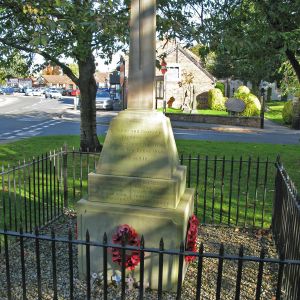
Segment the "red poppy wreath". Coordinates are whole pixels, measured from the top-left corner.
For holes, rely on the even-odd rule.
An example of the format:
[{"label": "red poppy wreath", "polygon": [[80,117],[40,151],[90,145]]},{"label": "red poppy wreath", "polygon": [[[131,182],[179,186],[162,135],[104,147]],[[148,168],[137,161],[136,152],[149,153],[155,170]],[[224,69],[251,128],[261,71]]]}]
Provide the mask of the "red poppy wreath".
[{"label": "red poppy wreath", "polygon": [[[198,229],[199,221],[195,215],[193,215],[189,218],[187,234],[186,239],[186,251],[190,251],[195,252],[197,251],[197,243]],[[194,261],[196,258],[196,256],[185,256],[185,261],[188,263]]]},{"label": "red poppy wreath", "polygon": [[[119,244],[121,245],[124,238],[125,245],[140,247],[140,241],[139,237],[137,233],[133,228],[126,224],[122,225],[118,226],[116,231],[113,235],[112,238],[112,242],[115,244]],[[134,270],[137,265],[139,264],[140,260],[139,251],[137,250],[128,250],[126,251],[125,262],[125,268],[129,270]],[[112,248],[112,261],[119,264],[121,267],[122,263],[122,259],[121,250],[120,248]]]}]

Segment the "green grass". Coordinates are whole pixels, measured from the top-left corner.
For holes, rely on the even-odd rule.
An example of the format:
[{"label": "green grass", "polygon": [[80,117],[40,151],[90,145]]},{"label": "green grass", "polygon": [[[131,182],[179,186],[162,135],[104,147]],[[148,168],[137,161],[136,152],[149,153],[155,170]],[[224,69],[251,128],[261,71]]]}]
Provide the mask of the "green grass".
[{"label": "green grass", "polygon": [[[176,140],[179,154],[190,154],[193,156],[200,154],[201,156],[208,155],[212,157],[216,155],[221,158],[224,154],[229,159],[233,154],[236,159],[241,156],[246,157],[251,156],[255,158],[259,156],[263,158],[269,157],[270,160],[275,160],[276,156],[279,154],[291,177],[296,179],[299,183],[300,175],[300,145],[274,145],[258,143],[246,143],[224,142],[205,141],[193,140]],[[71,135],[65,136],[36,137],[6,144],[0,144],[0,161],[6,166],[8,162],[11,165],[16,165],[20,159],[22,162],[25,158],[27,160],[50,151],[61,148],[65,143],[70,150],[72,147],[79,148],[79,136]],[[100,141],[103,142],[104,138],[100,136]]]},{"label": "green grass", "polygon": [[188,140],[177,140],[178,152],[185,154],[192,154],[192,156],[199,154],[203,156],[208,155],[213,158],[216,154],[220,159],[223,155],[227,158],[229,158],[233,155],[237,160],[241,155],[245,158],[251,156],[255,158],[259,156],[262,160],[268,157],[270,161],[275,161],[277,155],[280,155],[282,161],[290,176],[300,188],[300,145],[283,145],[277,144],[247,143],[223,142]]},{"label": "green grass", "polygon": [[[283,163],[296,186],[300,186],[300,145],[279,145],[244,143],[219,142],[184,140],[176,140],[179,154],[188,155],[195,157],[199,155],[201,159],[197,167],[197,160],[190,163],[185,159],[184,164],[188,166],[188,184],[197,189],[197,196],[195,200],[196,208],[202,222],[229,222],[233,225],[239,217],[238,225],[252,225],[261,226],[262,220],[262,211],[264,211],[264,227],[268,227],[271,221],[272,205],[274,190],[274,179],[275,169],[273,165],[277,155],[281,155]],[[37,137],[7,144],[0,145],[0,158],[5,164],[16,165],[19,159],[31,158],[53,150],[58,149],[66,143],[69,149],[79,148],[79,136],[56,136],[54,137]],[[93,171],[99,157],[98,153],[94,158],[84,155],[83,156],[68,154],[68,179],[70,208],[74,207],[75,203],[87,193],[87,174]],[[19,218],[20,211],[24,221],[24,207],[22,203],[25,194],[29,194],[28,188],[24,191],[23,187],[24,173],[16,173],[16,196],[13,190],[12,174],[10,175],[11,193],[8,192],[8,178],[6,174],[4,178],[5,188],[1,195],[5,197],[6,210],[11,204],[12,219]],[[257,164],[256,159],[259,155],[261,162],[269,159],[267,178],[265,183],[265,163]],[[44,219],[47,213],[45,209],[39,214],[31,214],[32,219]],[[50,193],[50,186],[44,188],[44,198],[41,190],[39,199],[47,199]],[[62,186],[60,192],[60,198],[55,198],[53,205],[62,202]],[[205,155],[210,156],[207,165],[207,177],[205,178]],[[32,194],[33,190],[33,182],[31,182],[31,196],[26,201],[34,203]],[[44,200],[35,200],[37,206],[43,207]],[[235,160],[231,177],[231,156],[234,156]],[[239,173],[239,161],[241,155],[243,160],[241,171]],[[45,164],[44,166],[44,175],[40,174],[39,180],[45,179]],[[232,180],[232,196],[230,197],[230,184]],[[62,161],[56,161],[57,170]],[[38,194],[38,185],[36,179],[36,194]],[[265,204],[261,203],[265,193]],[[82,179],[81,181],[80,166],[82,166]],[[221,157],[225,156],[227,160],[223,162]],[[219,161],[214,161],[215,156],[219,157]],[[198,183],[197,180],[197,168],[199,172]],[[229,214],[230,201],[232,209]],[[3,210],[0,203],[0,212]],[[48,164],[48,177],[50,168]],[[32,166],[29,171],[33,173]],[[0,221],[0,228],[2,221],[2,215]],[[57,171],[58,177],[61,171]],[[244,218],[247,211],[247,219]],[[252,160],[248,161],[250,155]],[[207,212],[204,214],[204,207]],[[103,137],[99,137],[102,142]],[[12,226],[14,230],[14,220]],[[42,167],[40,163],[40,172]]]},{"label": "green grass", "polygon": [[[216,155],[221,158],[224,154],[229,159],[232,155],[237,159],[241,156],[246,157],[251,156],[255,158],[259,156],[263,159],[269,158],[269,160],[274,161],[277,155],[280,155],[281,159],[291,178],[293,179],[297,186],[300,186],[300,145],[274,145],[258,143],[245,143],[223,142],[188,140],[176,140],[179,154],[190,154],[193,156],[199,155],[203,156],[208,155],[213,158]],[[23,161],[24,159],[29,160],[34,156],[36,157],[47,152],[59,149],[65,144],[67,144],[68,149],[72,149],[72,147],[79,148],[79,136],[67,135],[69,136],[60,136],[36,137],[6,144],[0,145],[0,162],[6,166],[10,163],[10,166],[17,165],[19,160]],[[99,137],[102,143],[105,137]]]},{"label": "green grass", "polygon": [[274,101],[266,104],[269,109],[269,111],[265,112],[265,118],[266,118],[281,125],[285,125],[284,124],[282,117],[282,111],[283,107],[286,102],[282,101]]},{"label": "green grass", "polygon": [[[197,110],[197,114],[206,115],[211,115],[224,116],[228,116],[228,113],[225,111],[221,111],[206,109],[200,109],[202,110]],[[167,108],[166,111],[168,113],[182,113],[184,112],[180,109],[171,108]],[[162,112],[164,110],[161,108],[157,109],[157,110]],[[193,114],[195,113],[194,111]]]},{"label": "green grass", "polygon": [[203,109],[201,110],[197,110],[198,114],[205,115],[210,115],[225,116],[229,116],[228,113],[229,112],[224,111],[220,111],[207,109]]},{"label": "green grass", "polygon": [[[166,112],[169,113],[182,113],[184,112],[180,109],[172,108],[166,108]],[[163,108],[158,108],[157,111],[162,112],[163,112]]]}]

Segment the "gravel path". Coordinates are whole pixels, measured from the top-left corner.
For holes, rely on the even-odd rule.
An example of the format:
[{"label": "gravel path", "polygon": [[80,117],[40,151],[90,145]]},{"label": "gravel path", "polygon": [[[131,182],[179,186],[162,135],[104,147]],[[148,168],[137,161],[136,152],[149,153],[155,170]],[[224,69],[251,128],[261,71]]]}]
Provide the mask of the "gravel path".
[{"label": "gravel path", "polygon": [[[224,243],[225,254],[238,254],[240,244],[244,244],[244,255],[259,256],[261,245],[266,248],[266,257],[277,257],[271,236],[268,231],[239,230],[234,228],[207,226],[200,226],[198,242],[204,242],[204,252],[219,253],[220,242]],[[57,281],[58,293],[58,299],[69,299],[69,274],[68,245],[57,242],[56,249]],[[43,299],[53,299],[53,277],[51,257],[51,244],[47,241],[40,241],[41,278]],[[25,259],[27,299],[38,299],[37,282],[37,274],[35,248],[35,240],[25,240]],[[205,258],[203,264],[201,299],[215,299],[218,268],[218,259]],[[22,280],[20,254],[20,246],[14,246],[9,249],[10,259],[12,294],[12,299],[22,299]],[[258,263],[252,262],[244,262],[243,269],[240,299],[255,299]],[[234,299],[237,269],[237,262],[224,260],[222,282],[221,299]],[[265,264],[264,269],[261,299],[273,299],[275,292],[277,275],[277,265]],[[182,295],[183,300],[195,299],[197,280],[197,261],[190,263],[188,268],[183,286]],[[73,249],[74,285],[74,298],[80,300],[85,299],[86,291],[85,282],[78,280],[77,251],[75,245]],[[66,236],[70,226],[74,229],[76,218],[73,214],[68,214],[51,225],[59,236]],[[6,276],[4,254],[0,254],[0,299],[7,299],[6,290]],[[103,299],[102,281],[99,275],[92,283],[92,299]],[[113,282],[109,287],[108,299],[120,299],[120,283]],[[133,288],[126,287],[126,299],[138,299],[138,290],[135,283]],[[145,299],[157,299],[157,292],[145,289]],[[163,299],[176,299],[176,293],[163,293]],[[46,234],[50,233],[50,228],[45,228],[41,233]]]}]

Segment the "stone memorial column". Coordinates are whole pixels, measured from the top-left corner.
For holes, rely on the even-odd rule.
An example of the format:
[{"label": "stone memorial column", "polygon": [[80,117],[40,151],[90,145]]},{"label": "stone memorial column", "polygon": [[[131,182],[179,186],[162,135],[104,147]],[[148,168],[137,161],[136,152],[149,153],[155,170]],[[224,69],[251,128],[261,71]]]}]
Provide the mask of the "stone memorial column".
[{"label": "stone memorial column", "polygon": [[128,95],[128,109],[151,110],[153,109],[155,94],[154,95],[155,71],[156,47],[156,1],[152,0],[133,0],[131,6],[130,31],[130,41],[129,64]]},{"label": "stone memorial column", "polygon": [[[186,167],[179,164],[179,159],[170,120],[161,113],[153,110],[154,98],[155,66],[155,0],[133,0],[131,5],[129,82],[128,101],[128,109],[119,113],[111,122],[95,172],[88,175],[88,196],[78,202],[78,231],[79,239],[84,239],[86,230],[90,232],[91,240],[101,241],[105,232],[108,237],[108,242],[112,244],[112,237],[120,225],[126,224],[133,228],[140,237],[144,235],[146,246],[158,248],[160,239],[164,239],[165,249],[179,249],[181,241],[185,241],[188,222],[193,212],[194,190],[186,188]],[[170,256],[165,261],[163,269],[163,290],[176,289],[178,274],[178,257]],[[155,289],[158,287],[158,255],[147,253],[145,259],[145,270],[144,279],[146,284]],[[100,273],[103,269],[103,262],[102,251],[93,246],[91,250],[91,272]],[[80,247],[79,252],[79,272],[83,278],[86,274],[86,268],[85,247]],[[120,265],[112,261],[111,255],[108,262],[108,271],[110,277],[120,269]],[[139,266],[135,266],[133,277],[139,280]]]}]

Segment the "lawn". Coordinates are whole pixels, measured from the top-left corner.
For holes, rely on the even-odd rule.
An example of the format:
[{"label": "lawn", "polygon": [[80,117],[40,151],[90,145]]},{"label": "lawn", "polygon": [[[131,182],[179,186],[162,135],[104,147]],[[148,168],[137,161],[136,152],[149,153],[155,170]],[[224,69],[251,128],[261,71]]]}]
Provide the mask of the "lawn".
[{"label": "lawn", "polygon": [[[298,186],[300,186],[300,145],[275,145],[256,143],[216,142],[212,141],[186,140],[176,140],[179,154],[191,155],[194,156],[199,155],[203,156],[207,155],[211,158],[215,156],[222,157],[231,158],[232,154],[237,160],[241,156],[246,157],[251,156],[255,158],[259,156],[263,159],[269,158],[269,160],[274,161],[277,155],[280,155],[282,161],[294,181],[299,183]],[[59,136],[35,137],[20,141],[4,144],[0,144],[0,160],[4,166],[11,165],[17,165],[19,160],[23,162],[24,159],[29,160],[42,154],[62,148],[65,143],[70,151],[73,147],[78,150],[79,146],[79,136],[72,135],[64,136]],[[104,138],[100,136],[99,138],[102,143]]]},{"label": "lawn", "polygon": [[[282,125],[284,125],[284,123],[282,117],[282,110],[285,103],[284,101],[273,101],[266,104],[268,108],[268,110],[265,114],[265,118]],[[208,109],[200,109],[202,110],[197,110],[197,114],[205,115],[220,116],[229,116],[227,111],[220,111]],[[166,110],[167,113],[183,113],[182,109],[168,108]],[[159,107],[158,111],[163,111],[163,109]]]},{"label": "lawn", "polygon": [[[268,227],[271,221],[272,203],[274,192],[274,177],[275,171],[274,164],[277,154],[280,154],[282,160],[296,186],[300,186],[300,147],[296,145],[280,145],[241,143],[183,140],[176,140],[179,154],[184,156],[183,164],[187,166],[187,185],[196,189],[195,208],[202,222],[226,223],[239,226],[249,226],[254,225]],[[56,160],[56,170],[52,169],[51,176],[51,165],[42,162],[25,170],[15,171],[16,181],[12,173],[0,177],[0,181],[4,182],[4,189],[0,187],[2,198],[6,200],[0,205],[0,215],[2,215],[4,202],[6,209],[6,219],[10,221],[9,228],[16,228],[19,223],[18,219],[31,218],[33,223],[43,224],[62,208],[63,194],[62,167],[62,161]],[[10,166],[17,165],[19,160],[36,158],[44,153],[59,149],[66,143],[70,150],[74,147],[78,150],[79,142],[79,136],[53,136],[51,137],[37,137],[11,143],[0,145],[0,156],[6,171],[8,162]],[[68,170],[69,202],[71,207],[87,193],[87,174],[94,170],[99,155],[83,155],[70,153],[68,157]],[[57,183],[56,188],[49,184],[49,178],[53,178],[55,172]],[[24,207],[24,203],[23,199],[33,203],[27,213]],[[35,169],[35,184],[33,180],[34,176],[33,169]],[[29,173],[31,177],[31,183],[28,182]],[[2,216],[0,220],[0,228],[2,221]],[[194,160],[199,155],[199,160]],[[102,142],[103,137],[99,137]],[[43,182],[43,187],[39,186]],[[23,188],[27,185],[27,189]]]},{"label": "lawn", "polygon": [[270,120],[279,124],[284,125],[284,123],[282,117],[282,111],[283,107],[286,102],[282,101],[272,101],[274,102],[269,102],[265,105],[267,106],[269,110],[266,112],[265,113],[265,118],[269,119]]},{"label": "lawn", "polygon": [[[228,112],[224,111],[220,111],[208,109],[200,109],[202,110],[197,110],[196,114],[207,115],[211,115],[224,116],[228,116]],[[171,108],[167,108],[166,111],[168,113],[182,113],[184,112],[180,109]],[[160,108],[156,110],[161,112],[164,110],[161,108]],[[195,114],[195,112],[192,113]]]}]

